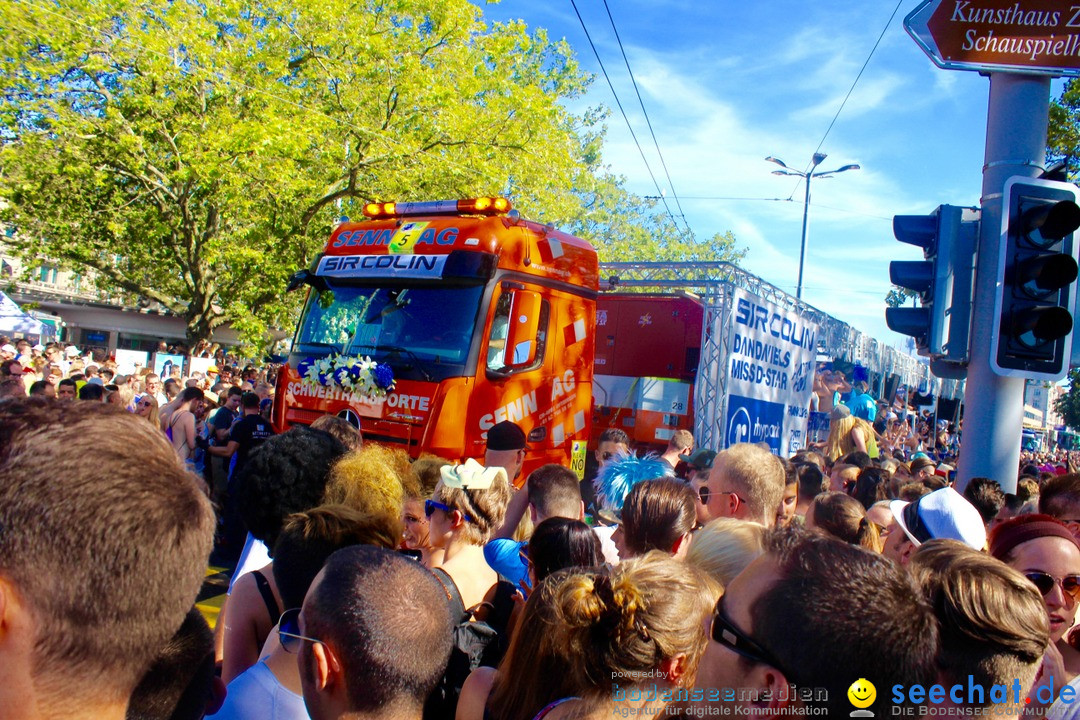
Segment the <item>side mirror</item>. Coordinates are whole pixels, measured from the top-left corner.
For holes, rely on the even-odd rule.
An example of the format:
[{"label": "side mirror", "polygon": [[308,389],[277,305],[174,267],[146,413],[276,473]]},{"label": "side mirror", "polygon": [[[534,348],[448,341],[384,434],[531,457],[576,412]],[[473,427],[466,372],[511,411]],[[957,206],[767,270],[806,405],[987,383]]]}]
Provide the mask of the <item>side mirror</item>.
[{"label": "side mirror", "polygon": [[513,296],[509,317],[507,339],[504,351],[504,363],[506,367],[519,367],[531,365],[536,358],[537,348],[537,339],[542,301],[541,295],[535,291],[525,290],[515,290]]}]

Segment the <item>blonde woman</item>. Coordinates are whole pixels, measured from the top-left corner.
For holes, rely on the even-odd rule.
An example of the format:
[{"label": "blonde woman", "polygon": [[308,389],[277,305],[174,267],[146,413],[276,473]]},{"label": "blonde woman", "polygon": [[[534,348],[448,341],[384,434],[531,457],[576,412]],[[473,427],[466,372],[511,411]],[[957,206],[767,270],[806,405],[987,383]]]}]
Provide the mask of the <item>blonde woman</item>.
[{"label": "blonde woman", "polygon": [[877,458],[879,454],[873,427],[866,421],[852,415],[849,408],[843,405],[836,405],[830,413],[830,431],[825,447],[825,454],[830,463],[854,451],[864,452],[872,458]]},{"label": "blonde woman", "polygon": [[[572,695],[554,699],[534,717],[549,720],[584,718],[598,720],[616,715],[662,717],[678,688],[692,689],[707,644],[706,619],[711,616],[721,590],[706,574],[659,551],[653,551],[621,563],[615,570],[565,575],[557,580],[553,589],[557,621],[550,629],[558,646],[566,649],[566,674],[579,682]],[[551,682],[548,678],[536,677],[537,684]]]},{"label": "blonde woman", "polygon": [[141,417],[146,418],[155,428],[159,428],[160,424],[157,400],[150,393],[144,393],[135,404],[135,413]]}]

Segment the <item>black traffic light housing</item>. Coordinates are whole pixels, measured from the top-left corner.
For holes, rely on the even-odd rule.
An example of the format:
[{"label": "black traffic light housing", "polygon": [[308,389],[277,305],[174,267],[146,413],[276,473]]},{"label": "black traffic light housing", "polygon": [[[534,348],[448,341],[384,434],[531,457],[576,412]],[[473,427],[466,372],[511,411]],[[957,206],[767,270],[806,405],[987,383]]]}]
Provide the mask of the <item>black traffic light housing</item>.
[{"label": "black traffic light housing", "polygon": [[1068,369],[1071,351],[1078,248],[1076,232],[1080,225],[1080,208],[1077,204],[1077,188],[1073,184],[1023,177],[1013,177],[1006,182],[1003,194],[1002,230],[995,301],[995,317],[998,323],[991,344],[991,368],[999,375],[1047,380],[1063,379]]},{"label": "black traffic light housing", "polygon": [[886,322],[891,330],[914,337],[920,353],[934,359],[934,373],[942,377],[963,377],[968,356],[975,260],[980,215],[977,209],[941,205],[932,214],[919,216],[895,216],[893,224],[896,239],[923,248],[924,261],[894,261],[890,263],[890,279],[893,284],[915,292],[920,302],[920,307],[886,308]]}]

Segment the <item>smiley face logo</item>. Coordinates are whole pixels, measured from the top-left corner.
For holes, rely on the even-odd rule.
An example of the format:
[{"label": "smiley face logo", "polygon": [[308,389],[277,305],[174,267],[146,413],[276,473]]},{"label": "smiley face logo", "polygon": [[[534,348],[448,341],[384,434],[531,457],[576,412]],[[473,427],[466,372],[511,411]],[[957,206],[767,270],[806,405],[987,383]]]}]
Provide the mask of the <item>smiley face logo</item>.
[{"label": "smiley face logo", "polygon": [[862,709],[866,708],[873,704],[876,698],[876,688],[872,683],[864,678],[860,678],[849,687],[847,694],[849,700],[854,707]]}]

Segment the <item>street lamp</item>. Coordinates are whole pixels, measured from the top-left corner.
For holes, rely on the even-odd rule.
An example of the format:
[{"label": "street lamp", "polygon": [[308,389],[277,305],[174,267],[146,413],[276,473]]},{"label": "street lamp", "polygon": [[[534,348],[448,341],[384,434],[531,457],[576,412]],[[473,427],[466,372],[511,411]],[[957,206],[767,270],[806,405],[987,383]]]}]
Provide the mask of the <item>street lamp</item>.
[{"label": "street lamp", "polygon": [[808,212],[810,197],[810,182],[812,178],[826,178],[845,171],[861,169],[858,164],[849,164],[832,171],[815,172],[817,166],[827,158],[825,153],[816,152],[812,157],[812,162],[810,170],[805,172],[795,170],[789,167],[780,159],[770,156],[764,159],[778,165],[783,169],[772,171],[773,175],[788,175],[803,178],[805,183],[804,215],[803,219],[797,291],[797,298],[801,300],[804,266],[807,238]]}]

